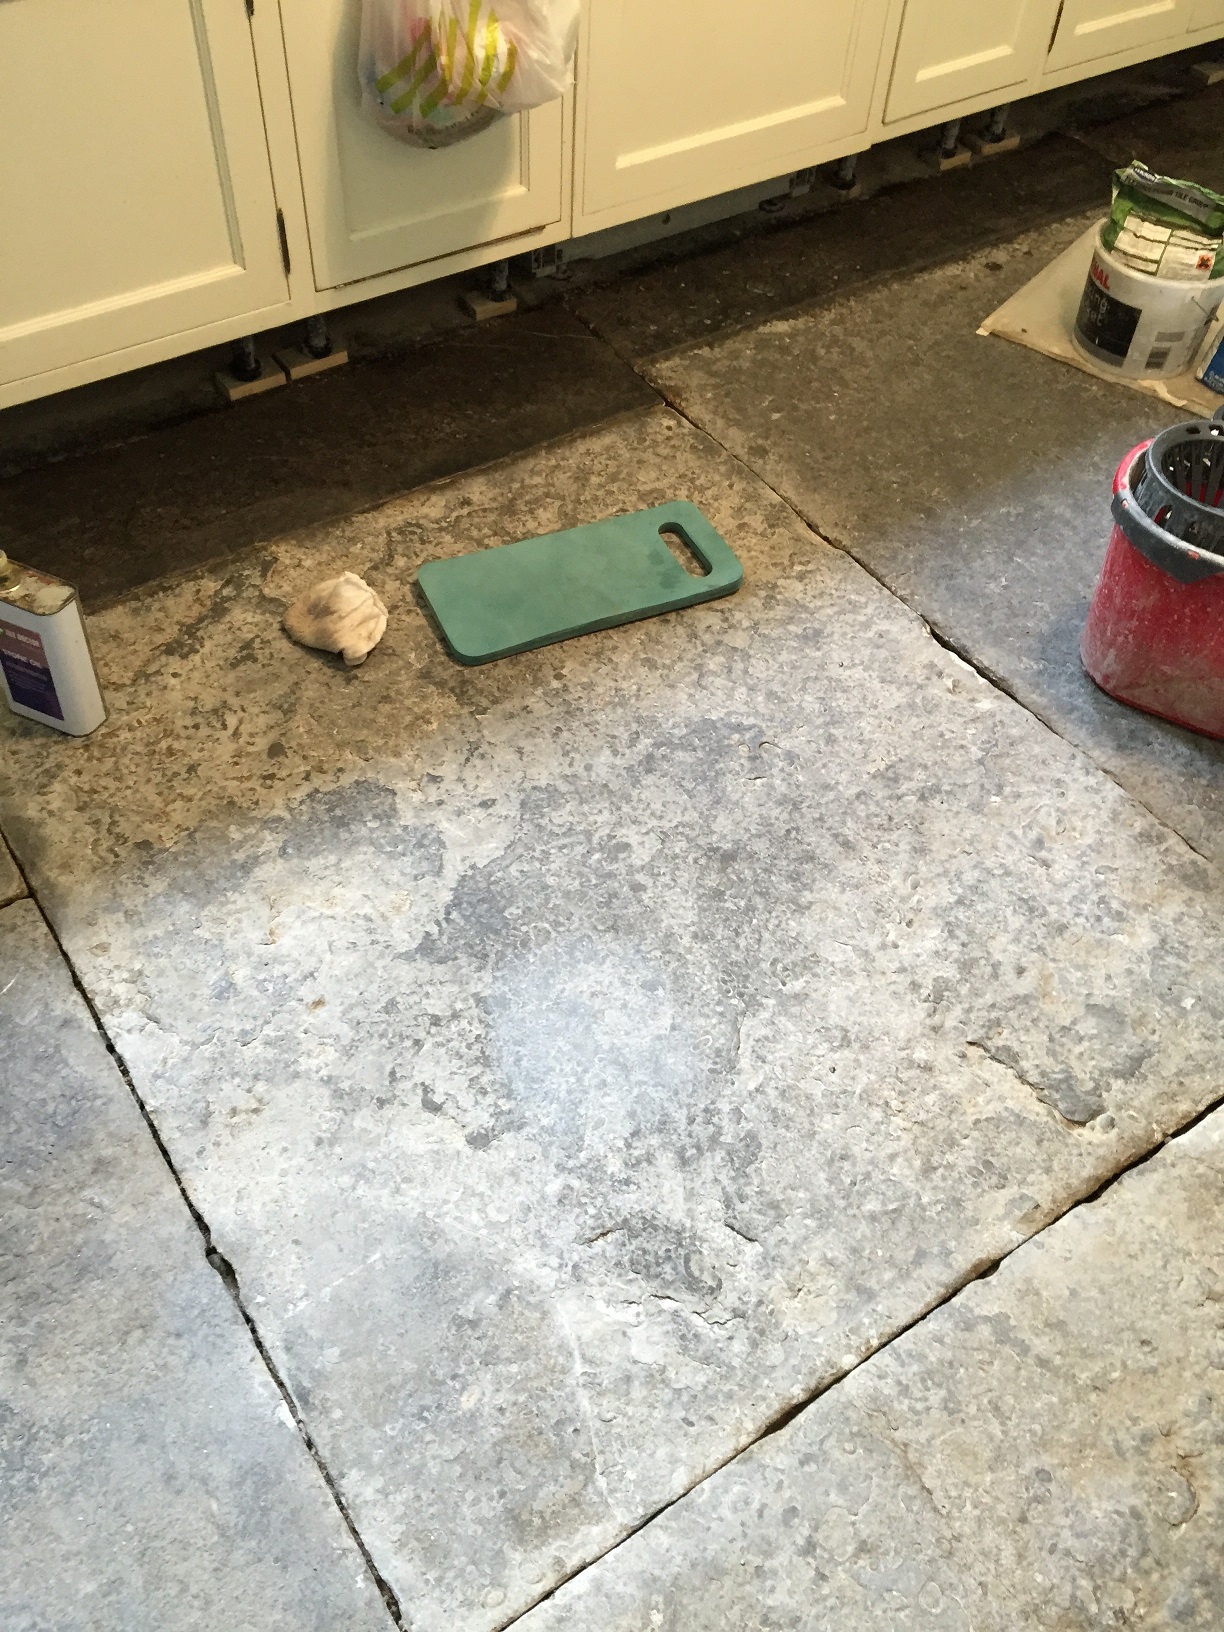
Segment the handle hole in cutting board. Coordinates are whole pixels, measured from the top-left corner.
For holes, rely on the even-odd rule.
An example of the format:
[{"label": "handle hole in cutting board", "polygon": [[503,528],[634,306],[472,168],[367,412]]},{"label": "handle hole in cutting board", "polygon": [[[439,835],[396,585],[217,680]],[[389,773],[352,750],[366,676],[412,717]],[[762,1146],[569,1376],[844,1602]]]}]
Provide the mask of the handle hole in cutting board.
[{"label": "handle hole in cutting board", "polygon": [[666,524],[659,529],[660,535],[672,555],[690,576],[699,577],[708,576],[713,568],[693,543],[681,526],[673,522]]}]

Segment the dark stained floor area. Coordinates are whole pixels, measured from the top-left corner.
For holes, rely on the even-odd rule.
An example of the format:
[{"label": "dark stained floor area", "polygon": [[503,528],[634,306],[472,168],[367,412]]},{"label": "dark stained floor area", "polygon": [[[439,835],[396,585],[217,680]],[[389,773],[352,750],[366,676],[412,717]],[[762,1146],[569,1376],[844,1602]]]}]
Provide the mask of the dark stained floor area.
[{"label": "dark stained floor area", "polygon": [[[147,583],[239,554],[260,542],[371,506],[429,481],[506,456],[659,401],[639,370],[649,359],[750,326],[798,307],[827,304],[1103,204],[1112,161],[1131,154],[1182,173],[1220,179],[1219,136],[1224,99],[1216,89],[1064,133],[1052,131],[1018,152],[947,176],[913,180],[844,206],[735,220],[579,274],[572,284],[534,285],[520,314],[482,327],[455,329],[405,351],[361,356],[347,368],[243,404],[200,413],[198,393],[182,421],[53,462],[37,462],[0,482],[0,548],[77,583],[86,606],[99,607]],[[32,408],[0,413],[0,469],[8,431],[16,446]]]}]

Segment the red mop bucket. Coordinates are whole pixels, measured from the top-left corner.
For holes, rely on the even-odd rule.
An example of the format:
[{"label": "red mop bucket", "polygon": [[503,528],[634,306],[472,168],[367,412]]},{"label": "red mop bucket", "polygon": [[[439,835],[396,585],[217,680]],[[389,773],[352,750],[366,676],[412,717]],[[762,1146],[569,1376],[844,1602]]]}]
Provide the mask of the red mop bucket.
[{"label": "red mop bucket", "polygon": [[1224,739],[1224,425],[1217,420],[1187,422],[1128,452],[1115,476],[1113,506],[1115,525],[1080,645],[1086,672],[1101,689],[1124,703],[1211,737]]}]

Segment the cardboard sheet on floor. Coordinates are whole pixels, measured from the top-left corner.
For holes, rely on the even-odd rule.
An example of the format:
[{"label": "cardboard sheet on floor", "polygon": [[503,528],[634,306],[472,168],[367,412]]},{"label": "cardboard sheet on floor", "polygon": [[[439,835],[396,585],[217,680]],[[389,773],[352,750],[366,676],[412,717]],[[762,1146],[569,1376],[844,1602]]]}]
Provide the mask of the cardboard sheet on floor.
[{"label": "cardboard sheet on floor", "polygon": [[[675,501],[660,507],[421,566],[417,581],[454,657],[472,666],[579,635],[687,607],[735,592],[742,582],[743,566],[695,504]],[[695,571],[686,570],[664,539],[670,533],[693,556]]]},{"label": "cardboard sheet on floor", "polygon": [[[1088,361],[1075,350],[1070,337],[1090,265],[1094,240],[1100,226],[1098,222],[986,319],[977,332],[983,335],[998,335],[1108,381],[1153,395],[1176,407],[1209,415],[1224,404],[1224,399],[1197,380],[1192,371],[1166,380],[1123,378],[1111,370]],[[1220,326],[1214,325],[1199,360],[1219,342]]]}]

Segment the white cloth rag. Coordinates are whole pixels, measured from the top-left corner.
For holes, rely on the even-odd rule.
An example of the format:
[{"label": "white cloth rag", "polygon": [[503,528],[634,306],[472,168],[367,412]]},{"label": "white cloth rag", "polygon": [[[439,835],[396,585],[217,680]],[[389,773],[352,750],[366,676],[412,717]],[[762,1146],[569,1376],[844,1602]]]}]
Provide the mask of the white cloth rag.
[{"label": "white cloth rag", "polygon": [[294,641],[315,648],[341,654],[347,666],[359,666],[382,638],[388,622],[387,609],[376,593],[356,574],[346,571],[339,577],[318,583],[293,602],[284,613],[283,626]]}]

